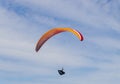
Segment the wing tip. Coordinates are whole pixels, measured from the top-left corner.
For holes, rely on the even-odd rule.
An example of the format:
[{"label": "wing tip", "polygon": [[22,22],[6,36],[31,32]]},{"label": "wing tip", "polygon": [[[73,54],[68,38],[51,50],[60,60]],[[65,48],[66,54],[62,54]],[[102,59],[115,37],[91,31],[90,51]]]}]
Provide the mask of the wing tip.
[{"label": "wing tip", "polygon": [[37,53],[39,49],[36,47],[35,50]]}]

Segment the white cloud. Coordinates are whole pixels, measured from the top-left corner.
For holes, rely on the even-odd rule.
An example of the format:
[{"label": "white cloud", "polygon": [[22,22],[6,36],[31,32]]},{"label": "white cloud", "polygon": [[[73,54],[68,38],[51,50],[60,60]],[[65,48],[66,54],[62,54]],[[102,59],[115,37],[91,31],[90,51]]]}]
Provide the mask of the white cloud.
[{"label": "white cloud", "polygon": [[113,50],[115,49],[118,50],[120,49],[120,45],[119,47],[120,40],[114,38],[108,37],[93,37],[95,38],[91,40],[90,38],[90,40],[100,46],[104,48],[105,49],[107,49],[110,50],[108,49]]},{"label": "white cloud", "polygon": [[[108,14],[99,8],[98,4],[88,0],[86,1],[76,1],[78,2],[72,1],[62,1],[58,0],[54,1],[54,4],[53,2],[49,0],[45,1],[41,0],[42,1],[36,0],[32,1],[26,0],[22,1],[24,0],[20,1],[17,1],[24,4],[26,3],[30,3],[29,4],[28,6],[30,7],[31,5],[39,8],[43,8],[50,13],[51,16],[53,14],[54,16],[61,17],[67,19],[73,20],[74,21],[81,22],[86,24],[91,25],[95,28],[95,27],[102,28],[104,29],[102,25],[106,25],[110,28],[109,29],[111,28],[116,31],[120,32],[119,26],[120,27],[119,23],[116,19],[115,20],[113,16]],[[77,2],[77,6],[76,4]],[[74,2],[76,3],[73,3]],[[33,8],[34,10],[34,7]],[[93,9],[95,10],[92,10]]]}]

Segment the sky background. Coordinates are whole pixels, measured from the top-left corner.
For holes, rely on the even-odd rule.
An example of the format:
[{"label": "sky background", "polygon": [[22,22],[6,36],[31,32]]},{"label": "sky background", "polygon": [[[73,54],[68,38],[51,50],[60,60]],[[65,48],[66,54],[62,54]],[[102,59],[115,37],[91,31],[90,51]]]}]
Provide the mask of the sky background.
[{"label": "sky background", "polygon": [[[119,84],[120,82],[120,0],[0,0],[0,83],[3,84]],[[50,29],[54,28],[57,27],[70,27],[78,30],[82,33],[84,37],[84,41],[80,41],[72,34],[68,32],[62,33],[53,37],[47,41],[38,53],[35,52],[35,46],[38,40],[44,33]],[[63,66],[66,74],[62,76],[58,74],[57,70],[62,68]]]}]

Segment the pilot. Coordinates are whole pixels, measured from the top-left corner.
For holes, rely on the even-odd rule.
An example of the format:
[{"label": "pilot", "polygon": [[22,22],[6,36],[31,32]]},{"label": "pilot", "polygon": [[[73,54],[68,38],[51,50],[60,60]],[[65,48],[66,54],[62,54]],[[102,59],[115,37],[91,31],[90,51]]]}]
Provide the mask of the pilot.
[{"label": "pilot", "polygon": [[61,68],[63,69],[61,70],[58,70],[58,72],[60,75],[64,75],[65,73],[63,70],[65,69]]}]

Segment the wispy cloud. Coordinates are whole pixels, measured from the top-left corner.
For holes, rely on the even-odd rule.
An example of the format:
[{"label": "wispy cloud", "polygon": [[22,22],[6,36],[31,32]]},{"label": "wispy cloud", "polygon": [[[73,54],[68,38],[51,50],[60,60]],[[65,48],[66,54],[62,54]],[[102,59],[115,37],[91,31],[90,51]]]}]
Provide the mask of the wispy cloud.
[{"label": "wispy cloud", "polygon": [[[45,13],[50,13],[48,14],[53,15],[57,17],[60,17],[73,20],[78,22],[82,22],[93,26],[94,27],[99,27],[103,28],[102,25],[109,25],[107,26],[117,31],[120,31],[119,28],[119,22],[115,19],[113,14],[111,15],[107,13],[107,12],[103,10],[105,9],[101,9],[101,4],[99,7],[99,3],[97,3],[93,1],[86,1],[80,0],[82,1],[76,1],[74,5],[73,1],[72,0],[70,1],[65,0],[63,4],[63,1],[58,0],[54,1],[54,4],[53,2],[49,0],[45,1],[41,0],[40,3],[38,0],[32,1],[27,1],[29,0],[23,1],[23,0],[19,2],[24,3],[29,3],[28,6],[34,5],[37,9],[37,7],[41,9],[42,8],[44,8],[47,12]],[[110,1],[114,3],[112,4],[111,3],[107,3],[112,6],[110,7],[114,7],[114,6],[113,4],[115,4],[118,6],[115,6],[117,9],[119,6],[119,4],[114,1]],[[108,9],[111,13],[113,9],[110,8]],[[119,12],[117,11],[115,11],[115,14]],[[77,6],[76,4],[77,2]],[[33,8],[34,10],[34,7]]]}]

